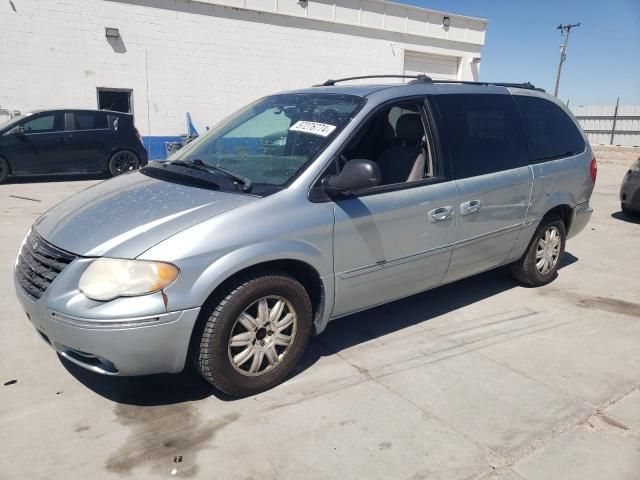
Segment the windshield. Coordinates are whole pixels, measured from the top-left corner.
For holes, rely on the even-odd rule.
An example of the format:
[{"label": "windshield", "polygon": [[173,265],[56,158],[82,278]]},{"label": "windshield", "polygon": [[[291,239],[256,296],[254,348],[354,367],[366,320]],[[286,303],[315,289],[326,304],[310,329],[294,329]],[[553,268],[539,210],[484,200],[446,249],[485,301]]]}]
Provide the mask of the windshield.
[{"label": "windshield", "polygon": [[19,115],[12,117],[14,118],[9,118],[8,111],[6,115],[5,114],[4,115],[2,110],[0,110],[0,130],[2,130],[13,125],[17,123],[24,118],[29,114],[23,115]]},{"label": "windshield", "polygon": [[253,186],[252,193],[260,195],[271,193],[284,187],[318,155],[353,117],[365,102],[363,98],[349,95],[329,94],[282,94],[263,98],[241,110],[203,136],[197,139],[170,157],[168,161],[201,162],[205,165],[220,167],[250,180]]}]

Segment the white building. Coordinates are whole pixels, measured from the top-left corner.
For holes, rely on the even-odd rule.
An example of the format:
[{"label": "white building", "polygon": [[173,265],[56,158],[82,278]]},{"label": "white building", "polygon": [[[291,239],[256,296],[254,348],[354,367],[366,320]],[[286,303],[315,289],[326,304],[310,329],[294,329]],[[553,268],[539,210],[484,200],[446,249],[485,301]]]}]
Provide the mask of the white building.
[{"label": "white building", "polygon": [[9,0],[0,2],[0,108],[24,111],[57,107],[131,109],[137,126],[151,147],[154,158],[163,154],[164,142],[186,132],[185,115],[189,111],[198,130],[215,123],[239,107],[268,93],[317,84],[329,78],[370,74],[425,73],[439,79],[476,80],[487,21],[376,0]]}]

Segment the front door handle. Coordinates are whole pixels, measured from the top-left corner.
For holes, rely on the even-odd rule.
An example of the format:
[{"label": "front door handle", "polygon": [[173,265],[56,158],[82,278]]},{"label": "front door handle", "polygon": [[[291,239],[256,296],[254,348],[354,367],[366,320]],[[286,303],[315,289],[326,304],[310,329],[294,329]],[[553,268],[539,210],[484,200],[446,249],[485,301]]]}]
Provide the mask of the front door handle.
[{"label": "front door handle", "polygon": [[60,143],[62,143],[68,141],[68,138],[64,137],[60,137],[56,138],[56,141]]},{"label": "front door handle", "polygon": [[445,206],[439,207],[428,211],[428,215],[429,221],[433,223],[445,221],[453,217],[453,206]]},{"label": "front door handle", "polygon": [[460,205],[460,214],[463,215],[468,215],[475,212],[479,211],[483,203],[479,200],[471,200],[466,202],[465,202]]}]

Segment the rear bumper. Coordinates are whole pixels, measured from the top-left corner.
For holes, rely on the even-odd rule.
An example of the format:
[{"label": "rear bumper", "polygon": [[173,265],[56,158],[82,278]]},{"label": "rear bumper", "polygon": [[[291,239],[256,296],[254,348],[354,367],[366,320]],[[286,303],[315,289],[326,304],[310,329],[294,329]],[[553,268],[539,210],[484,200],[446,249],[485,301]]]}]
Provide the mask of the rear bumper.
[{"label": "rear bumper", "polygon": [[591,217],[593,212],[593,208],[589,204],[588,202],[584,202],[586,203],[578,204],[574,209],[574,215],[568,233],[567,238],[571,238],[579,233],[585,228]]},{"label": "rear bumper", "polygon": [[184,367],[188,350],[191,334],[200,310],[196,308],[146,317],[130,318],[119,318],[109,322],[74,317],[54,311],[46,306],[46,295],[36,301],[28,296],[16,280],[15,285],[18,298],[31,322],[45,342],[62,356],[84,368],[101,374],[125,376],[180,372]]}]

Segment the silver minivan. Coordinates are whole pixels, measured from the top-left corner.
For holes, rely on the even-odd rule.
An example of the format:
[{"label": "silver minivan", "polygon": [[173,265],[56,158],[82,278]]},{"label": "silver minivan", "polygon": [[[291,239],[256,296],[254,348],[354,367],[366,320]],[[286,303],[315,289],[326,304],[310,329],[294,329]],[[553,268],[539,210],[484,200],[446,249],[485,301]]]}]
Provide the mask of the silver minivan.
[{"label": "silver minivan", "polygon": [[580,126],[562,103],[529,84],[499,84],[438,81],[419,75],[407,84],[365,85],[331,80],[320,86],[265,97],[247,106],[163,162],[153,162],[140,170],[98,184],[67,199],[38,218],[20,246],[14,273],[17,296],[39,335],[65,359],[104,375],[138,375],[182,371],[189,360],[213,386],[235,397],[260,392],[284,380],[302,356],[311,334],[321,334],[329,321],[504,265],[510,265],[517,281],[534,287],[551,282],[561,262],[566,239],[582,231],[593,212],[589,204],[596,176],[596,162]]}]

